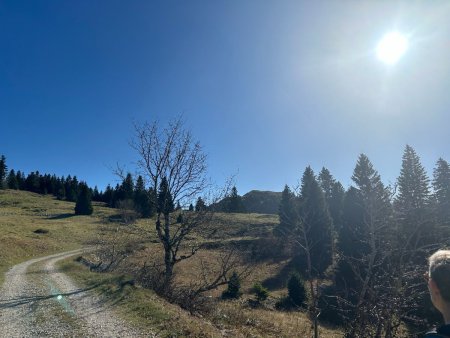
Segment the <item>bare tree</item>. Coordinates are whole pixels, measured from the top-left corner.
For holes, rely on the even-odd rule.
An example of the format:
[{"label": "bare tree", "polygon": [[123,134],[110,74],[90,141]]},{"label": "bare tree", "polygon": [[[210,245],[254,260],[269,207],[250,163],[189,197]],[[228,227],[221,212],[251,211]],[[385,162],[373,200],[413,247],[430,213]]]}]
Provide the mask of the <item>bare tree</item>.
[{"label": "bare tree", "polygon": [[153,191],[158,192],[157,199],[157,209],[155,227],[158,238],[164,248],[165,282],[169,282],[173,274],[173,268],[175,264],[194,255],[201,246],[201,241],[190,241],[187,247],[185,239],[194,231],[201,232],[200,237],[206,234],[207,230],[204,226],[211,217],[209,210],[202,210],[194,213],[184,212],[181,222],[177,222],[173,216],[173,206],[176,202],[182,205],[189,204],[205,191],[208,186],[206,175],[206,157],[199,143],[194,140],[190,132],[185,128],[182,118],[178,117],[168,123],[167,128],[161,128],[157,122],[140,124],[135,124],[135,136],[130,146],[138,153],[138,165],[143,175]]}]

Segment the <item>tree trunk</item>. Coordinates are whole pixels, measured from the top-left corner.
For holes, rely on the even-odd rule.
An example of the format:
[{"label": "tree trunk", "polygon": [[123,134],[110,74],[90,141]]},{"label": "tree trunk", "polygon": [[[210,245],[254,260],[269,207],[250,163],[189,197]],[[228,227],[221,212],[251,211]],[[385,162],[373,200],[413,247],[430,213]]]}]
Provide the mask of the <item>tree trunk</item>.
[{"label": "tree trunk", "polygon": [[170,241],[170,218],[168,214],[164,214],[164,238],[165,260],[165,281],[167,286],[169,284],[173,274],[174,257],[172,257],[172,249]]}]

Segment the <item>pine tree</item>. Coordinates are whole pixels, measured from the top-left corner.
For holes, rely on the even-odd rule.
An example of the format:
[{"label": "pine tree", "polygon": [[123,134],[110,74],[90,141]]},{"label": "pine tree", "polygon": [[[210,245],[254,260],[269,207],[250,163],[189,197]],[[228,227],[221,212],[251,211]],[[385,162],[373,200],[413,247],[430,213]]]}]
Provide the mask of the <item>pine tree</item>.
[{"label": "pine tree", "polygon": [[195,211],[198,212],[206,210],[206,205],[202,198],[200,197],[198,197],[195,207]]},{"label": "pine tree", "polygon": [[55,187],[56,194],[56,198],[59,200],[64,200],[66,196],[64,181],[64,177],[61,178],[56,180]]},{"label": "pine tree", "polygon": [[334,231],[339,231],[342,225],[343,205],[345,195],[345,191],[341,183],[336,181],[332,186],[331,197],[328,202],[328,206],[331,217],[333,221],[333,227]]},{"label": "pine tree", "polygon": [[328,202],[331,199],[333,187],[335,181],[329,170],[324,167],[323,167],[321,171],[318,176],[317,180],[324,193],[325,198]]},{"label": "pine tree", "polygon": [[278,216],[279,214],[279,224],[274,230],[275,235],[288,238],[292,238],[293,234],[295,233],[295,229],[298,221],[298,216],[296,211],[295,196],[287,185],[285,185],[281,198],[280,202]]},{"label": "pine tree", "polygon": [[75,214],[78,215],[90,215],[93,213],[93,209],[91,201],[91,195],[89,187],[84,183],[80,183],[80,189],[78,197],[76,202],[75,209]]},{"label": "pine tree", "polygon": [[[331,174],[329,170],[323,167],[321,171],[318,176],[318,182],[324,193],[325,199],[330,216],[332,220],[332,228],[333,238],[336,237],[336,233],[342,225],[342,213],[343,203],[345,192],[343,187],[340,182],[337,182]],[[335,242],[333,239],[333,244]]]},{"label": "pine tree", "polygon": [[8,176],[7,181],[7,186],[9,189],[13,189],[15,190],[19,189],[19,183],[18,183],[16,174],[14,170],[15,169],[11,169]]},{"label": "pine tree", "polygon": [[125,200],[131,200],[133,199],[134,189],[134,184],[133,179],[131,173],[128,173],[126,177],[123,181],[121,187],[123,194],[122,198]]},{"label": "pine tree", "polygon": [[228,212],[235,213],[240,213],[245,212],[245,208],[242,199],[242,197],[238,195],[237,188],[234,186],[231,191],[231,193],[229,197],[228,198]]},{"label": "pine tree", "polygon": [[6,185],[5,183],[7,172],[6,158],[3,154],[0,159],[0,189],[4,189]]},{"label": "pine tree", "polygon": [[300,209],[299,213],[301,218],[299,242],[303,250],[303,253],[307,260],[309,277],[321,275],[332,262],[332,238],[331,229],[332,223],[325,200],[324,194],[315,177],[313,170],[308,166],[305,170],[302,179]]},{"label": "pine tree", "polygon": [[288,294],[289,298],[293,304],[297,306],[303,306],[306,300],[306,291],[302,280],[299,274],[297,273],[292,273],[289,279],[287,287],[288,289]]},{"label": "pine tree", "polygon": [[[385,308],[380,299],[394,289],[391,284],[392,280],[390,265],[394,259],[392,254],[393,250],[392,245],[391,207],[388,190],[384,186],[379,175],[366,155],[360,154],[352,178],[355,186],[350,187],[345,196],[343,214],[343,225],[339,232],[339,242],[338,246],[340,259],[336,270],[335,281],[341,296],[345,299],[344,305],[347,318],[353,321],[352,325],[352,332],[349,336],[359,336],[361,331],[368,326],[368,322],[375,322],[375,318],[382,324],[382,314]],[[373,317],[368,316],[369,309],[374,313]]]},{"label": "pine tree", "polygon": [[134,196],[134,204],[137,212],[139,212],[142,217],[147,218],[152,216],[154,212],[153,205],[150,198],[150,193],[146,190],[144,182],[142,176],[138,176],[135,187]]},{"label": "pine tree", "polygon": [[19,170],[16,175],[17,183],[18,181],[19,190],[24,190],[26,189],[25,178],[23,173]]},{"label": "pine tree", "polygon": [[27,177],[25,181],[25,190],[37,193],[39,193],[39,174],[38,170],[35,174],[35,172],[31,172]]},{"label": "pine tree", "polygon": [[113,203],[114,197],[113,198],[114,192],[110,184],[108,184],[103,195],[103,202],[105,202],[108,206],[109,207],[114,207]]},{"label": "pine tree", "polygon": [[189,205],[188,211],[189,210],[190,211],[194,211],[194,207],[192,203]]},{"label": "pine tree", "polygon": [[228,282],[228,286],[226,290],[222,293],[222,298],[227,299],[238,298],[243,294],[240,290],[241,286],[241,282],[239,276],[236,272],[233,272],[233,273]]},{"label": "pine tree", "polygon": [[[395,199],[394,206],[397,221],[399,225],[400,242],[404,243],[404,249],[413,251],[417,253],[416,249],[428,244],[432,244],[438,235],[434,230],[430,213],[430,196],[429,179],[419,157],[416,153],[413,148],[407,145],[403,154],[401,171],[397,181],[398,190],[398,194]],[[417,257],[418,260],[424,258],[427,253],[422,253],[421,258]]]},{"label": "pine tree", "polygon": [[449,236],[450,218],[450,168],[449,163],[441,158],[439,158],[437,162],[434,170],[433,185],[434,193],[434,197],[436,205],[436,214],[439,226],[445,228],[443,233],[445,236]]},{"label": "pine tree", "polygon": [[174,211],[174,204],[173,199],[170,192],[168,188],[168,183],[166,178],[164,177],[161,181],[158,193],[158,202],[157,207],[158,213],[161,213],[166,216],[170,214],[170,213]]}]

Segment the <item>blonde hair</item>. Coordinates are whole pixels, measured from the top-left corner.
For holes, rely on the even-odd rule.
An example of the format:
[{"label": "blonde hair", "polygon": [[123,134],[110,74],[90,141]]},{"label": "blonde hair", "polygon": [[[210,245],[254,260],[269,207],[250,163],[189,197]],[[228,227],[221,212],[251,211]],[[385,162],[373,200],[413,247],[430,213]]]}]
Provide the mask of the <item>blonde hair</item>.
[{"label": "blonde hair", "polygon": [[445,301],[450,302],[450,250],[439,250],[429,257],[429,275],[431,279],[435,282],[440,292],[442,297]]}]

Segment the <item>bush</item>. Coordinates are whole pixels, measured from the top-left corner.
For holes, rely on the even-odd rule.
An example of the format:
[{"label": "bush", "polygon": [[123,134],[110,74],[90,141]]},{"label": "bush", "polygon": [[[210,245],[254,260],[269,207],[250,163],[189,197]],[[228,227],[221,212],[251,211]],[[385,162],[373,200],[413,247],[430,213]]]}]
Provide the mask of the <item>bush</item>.
[{"label": "bush", "polygon": [[267,299],[269,295],[269,293],[268,289],[264,287],[259,283],[255,283],[253,287],[253,290],[256,296],[258,302],[261,302]]},{"label": "bush", "polygon": [[290,310],[297,307],[293,304],[293,303],[289,296],[284,296],[280,298],[279,298],[276,303],[275,306],[276,309],[281,310]]},{"label": "bush", "polygon": [[237,273],[235,272],[234,271],[228,283],[228,288],[222,294],[222,298],[225,299],[235,299],[239,298],[242,294],[240,290],[241,285],[240,284],[240,279]]},{"label": "bush", "polygon": [[306,291],[302,280],[298,273],[293,273],[290,277],[288,281],[288,295],[293,304],[297,306],[302,306],[304,303],[306,299]]}]

